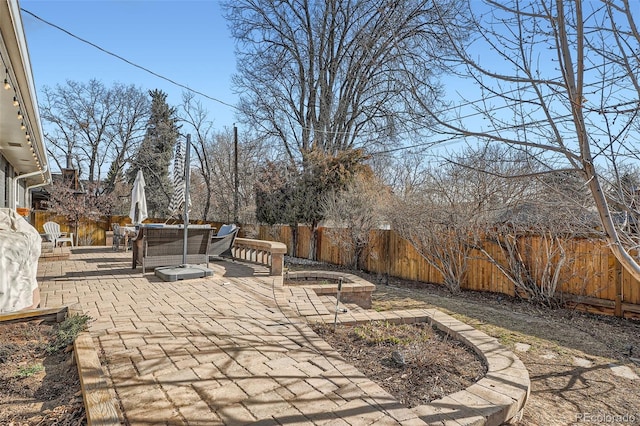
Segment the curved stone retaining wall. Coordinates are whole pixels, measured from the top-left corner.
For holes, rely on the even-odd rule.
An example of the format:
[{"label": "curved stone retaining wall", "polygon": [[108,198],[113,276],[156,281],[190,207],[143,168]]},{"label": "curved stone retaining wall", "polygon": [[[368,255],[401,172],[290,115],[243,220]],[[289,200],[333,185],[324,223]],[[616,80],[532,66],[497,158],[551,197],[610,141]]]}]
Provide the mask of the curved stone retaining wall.
[{"label": "curved stone retaining wall", "polygon": [[[496,339],[454,318],[435,309],[417,309],[379,312],[369,309],[358,309],[339,314],[337,320],[340,324],[349,325],[361,324],[373,321],[387,321],[391,323],[405,323],[426,322],[465,344],[476,352],[484,361],[487,366],[487,373],[482,379],[463,390],[434,401],[429,404],[416,407],[412,410],[428,424],[451,424],[496,426],[521,420],[523,410],[530,392],[530,381],[527,369],[519,359]],[[346,296],[349,292],[366,294],[368,298],[367,308],[371,306],[371,292],[376,288],[373,284],[354,275],[328,271],[302,271],[285,273],[284,282],[286,288],[286,280],[318,280],[327,279],[336,280],[339,276],[344,278],[342,294]],[[314,314],[306,315],[297,310],[311,322],[316,321],[333,323],[336,318],[333,313],[323,313],[309,309]],[[307,285],[318,295],[336,294],[337,284]]]}]

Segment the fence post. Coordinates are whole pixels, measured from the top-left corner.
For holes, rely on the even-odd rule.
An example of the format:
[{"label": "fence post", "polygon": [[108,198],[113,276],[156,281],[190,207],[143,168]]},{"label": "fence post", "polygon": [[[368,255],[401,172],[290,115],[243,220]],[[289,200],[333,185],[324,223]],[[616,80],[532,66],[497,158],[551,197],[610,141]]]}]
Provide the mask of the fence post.
[{"label": "fence post", "polygon": [[[385,285],[389,285],[389,280],[391,269],[392,254],[391,251],[391,229],[384,230],[385,234],[385,246],[384,255],[386,259],[385,272]],[[393,258],[395,262],[396,257],[394,252]]]},{"label": "fence post", "polygon": [[619,317],[623,317],[622,306],[623,295],[622,286],[622,266],[618,259],[614,257],[614,270],[615,292],[615,305],[614,312],[615,316]]}]

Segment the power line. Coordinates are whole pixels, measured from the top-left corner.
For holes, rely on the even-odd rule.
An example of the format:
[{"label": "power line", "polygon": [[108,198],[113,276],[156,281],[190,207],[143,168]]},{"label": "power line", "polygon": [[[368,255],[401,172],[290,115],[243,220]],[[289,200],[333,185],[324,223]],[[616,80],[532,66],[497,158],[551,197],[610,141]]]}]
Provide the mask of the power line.
[{"label": "power line", "polygon": [[[211,100],[232,108],[238,110],[236,106],[206,94],[162,75],[127,59],[77,35],[39,16],[28,10],[21,8],[22,11],[30,15],[36,19],[72,37],[128,64],[144,71],[154,76],[164,80],[172,84]],[[446,112],[466,106],[474,105],[478,102],[484,101],[500,96],[495,94],[482,99],[474,101],[470,101],[438,111],[440,113]],[[311,130],[318,133],[337,134],[348,134],[349,132],[314,129],[297,123],[300,128],[304,130]],[[460,118],[470,118],[483,113],[477,112]],[[508,108],[510,106],[501,106],[496,109]],[[400,132],[402,133],[408,133],[417,129]],[[375,132],[370,132],[369,135],[373,134]],[[515,89],[509,92],[515,92]],[[414,120],[410,120],[417,124]],[[380,130],[383,132],[384,128]],[[401,149],[394,149],[393,151]]]},{"label": "power line", "polygon": [[22,11],[30,15],[36,19],[80,41],[93,47],[130,65],[181,88],[210,100],[217,102],[221,104],[237,110],[236,106],[206,94],[153,71],[145,67],[135,63],[117,54],[105,49],[98,45],[78,36],[63,28],[53,23],[48,21],[33,13],[21,7],[21,11]]},{"label": "power line", "polygon": [[[30,15],[36,19],[72,37],[128,64],[174,85],[213,101],[237,110],[236,106],[206,94],[162,75],[127,59],[79,36],[21,7],[21,11]],[[485,95],[482,99],[472,100],[465,100],[460,103],[450,105],[437,111],[438,114],[459,111],[467,107],[472,107],[480,103],[495,99],[500,99],[504,96],[524,91],[522,87],[517,87],[507,91]],[[430,146],[454,144],[456,139],[466,139],[462,135],[445,138],[435,141],[428,141],[408,146],[403,146],[370,153],[374,155],[381,155],[409,149]],[[414,119],[406,120],[418,126],[413,128],[404,130],[395,134],[397,136],[429,129],[429,127]],[[291,123],[304,130],[310,130],[317,133],[334,134],[349,134],[351,131],[336,131],[311,128],[300,123]],[[546,120],[542,119],[526,123],[521,123],[494,129],[498,131],[511,130],[531,124],[539,124]],[[486,116],[487,111],[468,112],[464,115],[456,117],[456,120],[460,120]],[[618,113],[617,108],[637,104],[636,99],[607,107]],[[510,109],[513,105],[505,104],[498,106],[493,106],[491,113],[505,109]],[[383,133],[389,127],[359,135],[363,137]],[[569,117],[569,115],[564,115],[556,118],[563,119]],[[593,109],[594,112],[602,112],[602,109]]]}]

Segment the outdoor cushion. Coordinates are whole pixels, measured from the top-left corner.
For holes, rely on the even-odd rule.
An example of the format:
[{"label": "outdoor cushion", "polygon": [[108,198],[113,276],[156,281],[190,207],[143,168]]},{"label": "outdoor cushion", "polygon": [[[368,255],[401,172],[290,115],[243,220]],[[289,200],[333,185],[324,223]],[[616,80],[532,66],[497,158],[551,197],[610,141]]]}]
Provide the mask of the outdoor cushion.
[{"label": "outdoor cushion", "polygon": [[234,224],[223,224],[216,235],[217,236],[224,236],[230,234],[235,228],[236,230],[236,225]]}]

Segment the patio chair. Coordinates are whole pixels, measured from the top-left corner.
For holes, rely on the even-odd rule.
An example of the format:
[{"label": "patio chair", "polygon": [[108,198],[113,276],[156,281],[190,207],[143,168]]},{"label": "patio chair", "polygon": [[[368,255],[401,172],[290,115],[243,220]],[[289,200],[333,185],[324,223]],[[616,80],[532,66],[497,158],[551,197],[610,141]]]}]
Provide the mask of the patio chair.
[{"label": "patio chair", "polygon": [[73,248],[74,246],[73,237],[73,233],[61,232],[60,226],[58,223],[49,221],[51,222],[47,222],[42,226],[49,240],[54,243],[54,247],[58,247],[58,243],[64,243],[69,242]]},{"label": "patio chair", "polygon": [[212,236],[211,243],[209,250],[209,254],[210,260],[220,260],[226,257],[233,259],[234,258],[232,250],[233,244],[239,229],[235,224],[224,224],[215,236]]},{"label": "patio chair", "polygon": [[127,248],[127,242],[125,237],[126,237],[124,230],[118,223],[112,223],[113,239],[112,251],[118,251],[121,244],[125,244],[125,252]]}]

